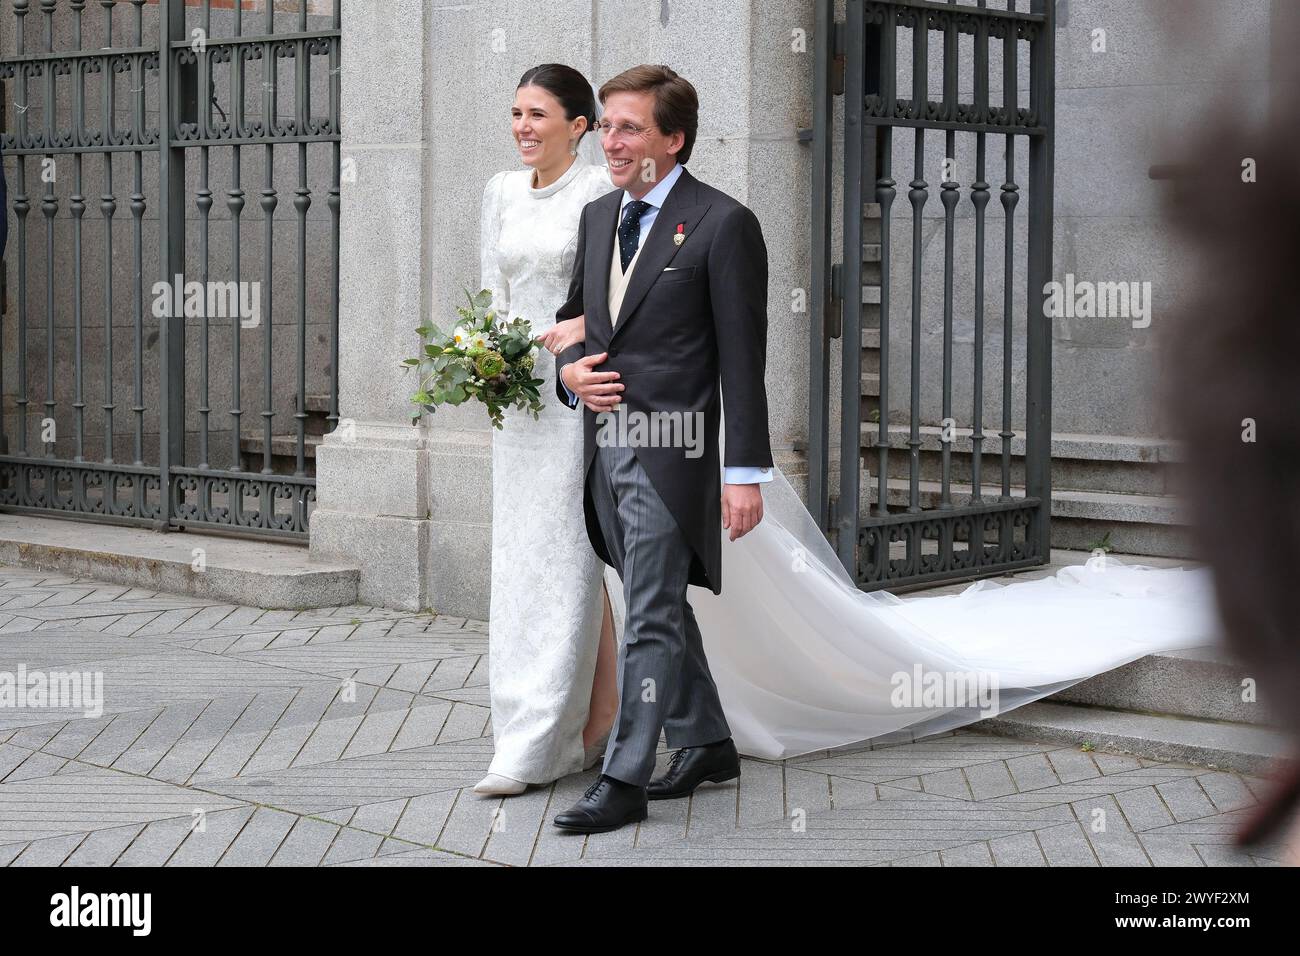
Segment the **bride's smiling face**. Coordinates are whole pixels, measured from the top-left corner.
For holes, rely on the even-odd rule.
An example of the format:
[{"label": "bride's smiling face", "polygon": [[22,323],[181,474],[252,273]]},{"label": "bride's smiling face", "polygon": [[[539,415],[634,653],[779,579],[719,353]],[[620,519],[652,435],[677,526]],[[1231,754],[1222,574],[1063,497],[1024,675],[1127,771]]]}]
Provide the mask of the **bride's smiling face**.
[{"label": "bride's smiling face", "polygon": [[522,162],[527,166],[547,170],[568,160],[571,145],[585,128],[586,118],[579,117],[572,121],[566,119],[563,106],[559,100],[545,89],[535,86],[524,86],[517,90],[512,112],[512,131]]}]

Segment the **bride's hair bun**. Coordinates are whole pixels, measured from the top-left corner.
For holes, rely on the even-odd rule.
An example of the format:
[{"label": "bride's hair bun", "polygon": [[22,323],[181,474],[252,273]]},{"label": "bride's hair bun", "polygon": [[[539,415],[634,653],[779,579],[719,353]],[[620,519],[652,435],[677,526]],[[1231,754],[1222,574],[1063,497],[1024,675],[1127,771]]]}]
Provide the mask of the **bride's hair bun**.
[{"label": "bride's hair bun", "polygon": [[535,66],[524,73],[517,87],[536,86],[552,94],[563,106],[567,120],[571,121],[580,116],[587,118],[587,130],[590,131],[597,118],[595,94],[590,83],[578,70],[563,64],[549,63]]}]

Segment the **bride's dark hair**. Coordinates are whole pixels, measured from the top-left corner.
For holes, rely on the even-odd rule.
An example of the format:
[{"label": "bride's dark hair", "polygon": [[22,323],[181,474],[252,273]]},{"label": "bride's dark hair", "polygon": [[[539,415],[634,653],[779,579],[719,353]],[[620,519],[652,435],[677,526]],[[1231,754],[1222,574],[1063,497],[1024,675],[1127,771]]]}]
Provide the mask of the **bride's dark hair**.
[{"label": "bride's dark hair", "polygon": [[566,65],[554,63],[537,65],[524,73],[517,87],[536,86],[546,90],[562,104],[567,120],[571,121],[582,115],[587,121],[587,131],[591,130],[596,120],[596,98],[590,83],[580,72]]}]

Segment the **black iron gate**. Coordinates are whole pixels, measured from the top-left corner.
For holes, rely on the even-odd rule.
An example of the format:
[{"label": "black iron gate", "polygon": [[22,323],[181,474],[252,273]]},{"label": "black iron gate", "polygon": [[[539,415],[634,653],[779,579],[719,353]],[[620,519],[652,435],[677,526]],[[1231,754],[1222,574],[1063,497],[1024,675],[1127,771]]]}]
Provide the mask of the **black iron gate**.
[{"label": "black iron gate", "polygon": [[[338,422],[338,275],[340,192],[340,12],[337,0],[11,0],[0,13],[0,110],[12,216],[0,364],[0,508],[163,528],[222,529],[304,539],[315,499],[314,448]],[[246,414],[261,418],[254,427],[240,426]],[[256,201],[260,215],[246,215],[247,202]]]},{"label": "black iron gate", "polygon": [[[1051,336],[1043,295],[1052,260],[1054,13],[1052,0],[1000,0],[1003,10],[966,2],[847,0],[844,21],[835,21],[833,0],[817,0],[812,227],[813,238],[810,352],[809,506],[861,588],[899,587],[980,576],[1043,563],[1049,559]],[[985,476],[986,405],[1000,405],[1000,483]],[[1002,230],[1001,296],[988,299],[985,239],[989,227]],[[832,464],[831,342],[840,339],[841,395],[837,461]],[[1027,214],[1017,219],[1022,187],[1017,180],[1017,146],[1028,142]],[[843,261],[832,262],[835,194],[842,190]],[[936,166],[940,169],[942,218],[923,215]],[[994,348],[1000,318],[1000,386],[985,379],[986,352]],[[999,187],[988,182],[990,145],[1000,145],[1005,174]],[[895,145],[912,153],[900,185],[895,179]],[[843,151],[837,150],[836,97],[843,97]],[[891,396],[891,373],[909,387],[905,403]],[[999,191],[1002,216],[985,218],[993,189]],[[891,354],[891,337],[908,334],[906,355]],[[931,263],[930,242],[942,233],[942,261]],[[1017,283],[1016,254],[1025,249],[1025,281]],[[909,282],[897,284],[896,242]],[[910,207],[910,218],[893,207],[900,191]],[[953,315],[969,345],[958,351]],[[1000,97],[989,95],[1000,68]],[[941,136],[943,154],[926,151]],[[963,198],[962,164],[970,166]]]}]

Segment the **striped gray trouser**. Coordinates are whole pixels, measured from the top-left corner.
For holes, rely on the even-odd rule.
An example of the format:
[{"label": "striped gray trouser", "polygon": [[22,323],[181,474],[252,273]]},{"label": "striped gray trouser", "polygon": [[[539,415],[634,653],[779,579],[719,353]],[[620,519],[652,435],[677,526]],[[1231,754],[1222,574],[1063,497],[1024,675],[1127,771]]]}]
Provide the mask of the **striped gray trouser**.
[{"label": "striped gray trouser", "polygon": [[705,656],[700,630],[686,598],[692,549],[630,447],[598,446],[591,474],[593,500],[608,550],[623,583],[626,609],[624,640],[620,648],[617,673],[620,701],[602,772],[625,782],[643,786],[652,778],[661,728],[671,749],[717,742],[731,736]]}]

